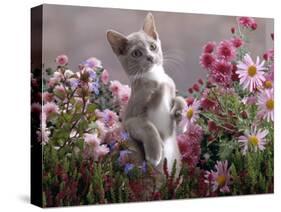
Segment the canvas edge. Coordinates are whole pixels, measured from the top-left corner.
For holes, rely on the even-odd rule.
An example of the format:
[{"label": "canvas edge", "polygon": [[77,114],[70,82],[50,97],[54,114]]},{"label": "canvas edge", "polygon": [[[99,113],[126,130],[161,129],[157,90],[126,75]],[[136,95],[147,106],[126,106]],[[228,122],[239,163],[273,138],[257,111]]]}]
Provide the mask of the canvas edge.
[{"label": "canvas edge", "polygon": [[[41,207],[43,207],[42,179],[42,164],[43,160],[42,151],[42,145],[38,142],[37,137],[37,131],[40,127],[40,114],[31,113],[31,152],[30,150],[31,156],[30,161],[31,169],[30,188],[31,204]],[[35,7],[31,8],[30,13],[31,35],[31,68],[30,73],[36,70],[37,74],[36,76],[42,78],[42,69],[43,65],[42,60],[42,56],[43,28],[43,4]],[[42,86],[42,80],[37,80],[40,82],[37,88],[39,92],[41,92]],[[32,94],[32,86],[31,88],[31,104],[35,102],[35,98]]]}]

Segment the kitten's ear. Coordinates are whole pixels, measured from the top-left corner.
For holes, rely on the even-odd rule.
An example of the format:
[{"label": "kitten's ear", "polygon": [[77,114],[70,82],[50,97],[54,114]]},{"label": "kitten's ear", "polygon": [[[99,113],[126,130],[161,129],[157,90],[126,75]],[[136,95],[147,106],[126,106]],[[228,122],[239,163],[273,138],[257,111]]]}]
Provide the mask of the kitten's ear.
[{"label": "kitten's ear", "polygon": [[149,12],[145,18],[144,23],[143,30],[146,34],[150,36],[156,40],[157,40],[158,36],[158,34],[156,30],[154,18],[152,14],[150,13]]},{"label": "kitten's ear", "polygon": [[121,55],[125,53],[126,45],[127,47],[128,40],[125,36],[120,33],[113,30],[109,30],[108,32],[107,30],[107,39],[116,55]]}]

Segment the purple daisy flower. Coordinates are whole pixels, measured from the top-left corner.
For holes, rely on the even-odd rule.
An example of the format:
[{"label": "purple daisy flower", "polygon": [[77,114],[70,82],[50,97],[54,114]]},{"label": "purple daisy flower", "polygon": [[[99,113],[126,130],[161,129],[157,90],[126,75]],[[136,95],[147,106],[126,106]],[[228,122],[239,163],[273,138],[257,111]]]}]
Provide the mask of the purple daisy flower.
[{"label": "purple daisy flower", "polygon": [[72,89],[76,89],[79,85],[79,80],[77,79],[71,79],[70,81],[70,85]]},{"label": "purple daisy flower", "polygon": [[120,134],[121,140],[125,141],[129,139],[129,133],[125,131],[121,131]]},{"label": "purple daisy flower", "polygon": [[121,166],[126,165],[126,164],[129,159],[129,154],[132,153],[128,150],[121,150],[119,154],[118,161],[118,162]]},{"label": "purple daisy flower", "polygon": [[94,70],[90,70],[92,71],[89,71],[89,75],[92,80],[95,80],[97,76],[96,72]]},{"label": "purple daisy flower", "polygon": [[143,161],[141,168],[142,173],[146,173],[147,171],[147,165],[146,161]]},{"label": "purple daisy flower", "polygon": [[88,59],[82,63],[83,65],[91,68],[97,67],[101,67],[101,61],[94,57]]},{"label": "purple daisy flower", "polygon": [[100,90],[99,92],[99,90],[100,86],[98,80],[94,82],[91,84],[91,90],[97,95],[99,95]]},{"label": "purple daisy flower", "polygon": [[127,175],[134,167],[134,165],[130,163],[127,163],[124,168],[124,171]]}]

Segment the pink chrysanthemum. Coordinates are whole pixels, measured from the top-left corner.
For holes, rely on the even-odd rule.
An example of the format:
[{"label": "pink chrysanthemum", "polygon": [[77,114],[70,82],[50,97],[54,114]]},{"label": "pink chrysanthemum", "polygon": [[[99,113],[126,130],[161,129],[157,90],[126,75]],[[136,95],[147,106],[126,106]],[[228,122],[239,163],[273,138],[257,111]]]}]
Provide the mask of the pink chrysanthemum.
[{"label": "pink chrysanthemum", "polygon": [[232,65],[230,62],[223,59],[224,60],[217,60],[214,62],[212,67],[211,70],[210,78],[211,82],[214,82],[224,86],[228,86],[231,82],[232,70]]},{"label": "pink chrysanthemum", "polygon": [[213,192],[218,190],[223,193],[230,192],[229,186],[231,178],[230,171],[230,170],[228,167],[228,161],[218,161],[215,166],[215,171],[207,171],[205,175],[206,181],[205,179],[205,183],[211,185],[211,189]]},{"label": "pink chrysanthemum", "polygon": [[206,97],[202,97],[204,98],[201,98],[201,106],[203,110],[214,110],[217,106],[217,102],[214,101]]},{"label": "pink chrysanthemum", "polygon": [[210,53],[203,53],[200,57],[200,63],[203,68],[207,69],[211,68],[214,61],[215,61],[215,57]]},{"label": "pink chrysanthemum", "polygon": [[232,64],[232,72],[231,77],[232,81],[239,81],[239,78],[237,72],[236,74],[237,68],[236,64]]},{"label": "pink chrysanthemum", "polygon": [[241,47],[244,43],[244,42],[241,38],[237,37],[236,37],[232,39],[231,38],[231,42],[234,47],[237,48]]},{"label": "pink chrysanthemum", "polygon": [[261,92],[258,96],[258,104],[257,102],[259,113],[258,111],[258,116],[265,120],[269,122],[270,121],[274,121],[274,96],[273,89],[265,89],[265,90]]},{"label": "pink chrysanthemum", "polygon": [[275,50],[271,49],[267,51],[263,54],[263,56],[264,60],[269,61],[269,60],[274,61],[274,51]]},{"label": "pink chrysanthemum", "polygon": [[215,42],[211,42],[211,41],[207,43],[203,46],[203,49],[204,53],[212,53],[214,51],[216,44]]},{"label": "pink chrysanthemum", "polygon": [[258,149],[262,151],[266,148],[265,147],[266,142],[265,138],[268,133],[268,131],[266,130],[257,130],[256,126],[255,128],[254,126],[249,133],[249,131],[246,131],[244,135],[240,136],[238,141],[241,145],[242,149],[242,154],[246,155],[245,154],[250,150],[253,150],[255,153]]},{"label": "pink chrysanthemum", "polygon": [[193,104],[194,100],[195,99],[191,96],[192,97],[188,97],[186,100],[186,102],[188,106]]},{"label": "pink chrysanthemum", "polygon": [[229,61],[235,58],[236,52],[234,47],[232,43],[233,42],[227,41],[229,40],[225,40],[220,42],[217,48],[217,51],[218,57]]},{"label": "pink chrysanthemum", "polygon": [[258,56],[255,64],[250,56],[251,55],[246,54],[244,57],[243,62],[240,61],[237,66],[238,70],[236,72],[239,76],[240,80],[240,84],[242,85],[244,89],[248,89],[251,93],[252,92],[259,87],[262,87],[263,83],[265,80],[264,74],[263,70],[266,70],[266,67],[264,67],[264,61],[261,62],[261,64]]},{"label": "pink chrysanthemum", "polygon": [[177,137],[177,140],[182,157],[182,161],[188,164],[188,165],[190,169],[195,168],[198,162],[199,162],[201,151],[200,143],[202,139],[203,130],[202,129],[199,125],[194,124],[190,124],[185,132]]},{"label": "pink chrysanthemum", "polygon": [[239,24],[247,28],[252,28],[250,29],[255,30],[257,28],[257,24],[254,18],[250,17],[241,17],[237,20],[239,20]]},{"label": "pink chrysanthemum", "polygon": [[196,82],[195,85],[194,83],[192,87],[195,92],[199,92],[200,91],[200,87]]}]

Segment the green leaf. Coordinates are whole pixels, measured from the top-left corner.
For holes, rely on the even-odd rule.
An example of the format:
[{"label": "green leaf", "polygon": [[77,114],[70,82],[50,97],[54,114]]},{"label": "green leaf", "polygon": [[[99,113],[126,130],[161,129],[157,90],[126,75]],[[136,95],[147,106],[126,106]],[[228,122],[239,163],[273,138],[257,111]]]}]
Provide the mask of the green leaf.
[{"label": "green leaf", "polygon": [[95,111],[97,108],[96,104],[89,104],[87,107],[87,111],[88,113],[92,113],[95,112]]}]

